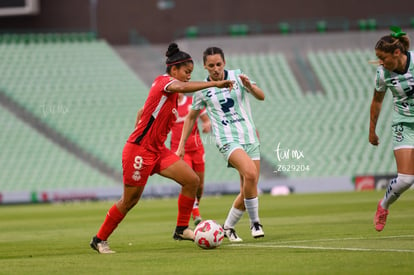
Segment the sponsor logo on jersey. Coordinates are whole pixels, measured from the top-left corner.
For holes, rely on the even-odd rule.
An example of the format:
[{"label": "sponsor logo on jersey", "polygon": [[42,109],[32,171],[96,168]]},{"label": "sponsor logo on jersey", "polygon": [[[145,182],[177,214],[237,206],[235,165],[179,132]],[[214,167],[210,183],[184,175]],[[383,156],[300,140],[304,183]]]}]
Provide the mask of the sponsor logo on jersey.
[{"label": "sponsor logo on jersey", "polygon": [[230,144],[226,144],[219,149],[220,153],[224,153],[228,151],[230,148]]}]

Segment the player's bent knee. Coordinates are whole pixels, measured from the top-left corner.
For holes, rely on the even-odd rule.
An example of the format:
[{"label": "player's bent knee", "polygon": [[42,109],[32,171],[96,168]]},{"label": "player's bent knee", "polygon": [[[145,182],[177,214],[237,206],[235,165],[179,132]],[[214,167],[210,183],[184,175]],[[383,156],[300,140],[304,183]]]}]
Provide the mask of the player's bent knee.
[{"label": "player's bent knee", "polygon": [[246,183],[250,183],[258,181],[257,180],[257,176],[258,176],[256,172],[257,171],[248,171],[243,174],[245,184]]},{"label": "player's bent knee", "polygon": [[193,187],[198,188],[200,185],[200,178],[195,173],[191,173],[191,174],[185,176],[183,181],[182,184],[182,185],[191,186],[195,186]]}]

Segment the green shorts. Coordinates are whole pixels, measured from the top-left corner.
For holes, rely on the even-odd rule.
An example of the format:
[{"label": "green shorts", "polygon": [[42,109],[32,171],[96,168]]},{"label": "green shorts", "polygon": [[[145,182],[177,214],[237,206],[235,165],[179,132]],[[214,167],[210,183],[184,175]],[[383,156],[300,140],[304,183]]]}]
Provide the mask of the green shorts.
[{"label": "green shorts", "polygon": [[252,160],[260,160],[260,145],[259,143],[249,144],[241,144],[233,142],[226,144],[220,148],[219,149],[226,161],[228,161],[230,156],[234,151],[235,150],[239,148],[245,151],[249,156]]},{"label": "green shorts", "polygon": [[394,150],[402,149],[405,148],[409,148],[413,149],[414,147],[414,123],[398,123],[400,124],[395,124],[392,126],[393,140],[393,144]]}]

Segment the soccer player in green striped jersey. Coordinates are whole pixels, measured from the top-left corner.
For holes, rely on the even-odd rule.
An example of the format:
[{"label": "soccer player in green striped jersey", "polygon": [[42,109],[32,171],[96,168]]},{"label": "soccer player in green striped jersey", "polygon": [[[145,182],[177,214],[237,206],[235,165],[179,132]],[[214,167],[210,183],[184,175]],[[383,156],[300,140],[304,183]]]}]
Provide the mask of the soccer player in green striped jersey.
[{"label": "soccer player in green striped jersey", "polygon": [[260,172],[260,145],[250,108],[249,97],[252,96],[259,100],[264,100],[264,92],[239,69],[233,70],[225,70],[225,58],[222,49],[214,46],[206,49],[203,55],[204,68],[208,71],[209,75],[205,81],[232,80],[234,84],[232,89],[206,89],[196,92],[193,97],[193,104],[184,124],[181,140],[177,154],[181,156],[184,155],[184,145],[200,111],[205,108],[210,119],[213,134],[218,148],[228,163],[228,166],[237,169],[240,175],[240,192],[233,203],[223,227],[225,231],[225,235],[231,242],[239,242],[243,240],[236,234],[235,226],[246,210],[249,216],[251,233],[254,238],[259,238],[264,236],[263,228],[260,222],[258,211],[259,207],[257,186]]},{"label": "soccer player in green striped jersey", "polygon": [[383,198],[379,201],[374,219],[375,229],[378,231],[382,231],[385,225],[390,205],[398,199],[400,195],[412,186],[414,182],[414,51],[409,51],[410,41],[407,35],[398,27],[391,27],[392,33],[381,38],[377,43],[375,47],[375,53],[379,60],[379,65],[377,69],[374,94],[371,105],[370,114],[369,141],[371,144],[377,146],[380,140],[376,134],[375,130],[385,93],[389,89],[393,95],[394,109],[392,127],[393,137],[394,155],[396,160],[398,176],[390,182]]}]

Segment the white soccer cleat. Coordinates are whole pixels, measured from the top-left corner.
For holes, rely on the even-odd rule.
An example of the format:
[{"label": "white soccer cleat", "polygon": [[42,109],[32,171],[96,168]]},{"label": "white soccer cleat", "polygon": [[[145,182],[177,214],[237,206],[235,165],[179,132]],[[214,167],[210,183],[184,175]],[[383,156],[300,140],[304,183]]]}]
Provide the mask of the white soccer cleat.
[{"label": "white soccer cleat", "polygon": [[173,238],[176,240],[187,240],[194,241],[194,233],[190,228],[186,228],[182,233],[174,232]]},{"label": "white soccer cleat", "polygon": [[95,236],[96,237],[93,237],[90,243],[91,248],[97,251],[98,253],[103,254],[112,254],[116,252],[112,250],[111,250],[107,241],[103,241],[99,239]]},{"label": "white soccer cleat", "polygon": [[251,225],[251,233],[254,238],[259,238],[264,237],[264,234],[263,227],[260,223],[256,222]]},{"label": "white soccer cleat", "polygon": [[234,229],[235,228],[224,228],[224,226],[223,225],[224,235],[224,236],[228,238],[230,242],[242,242],[243,240],[239,237]]}]

